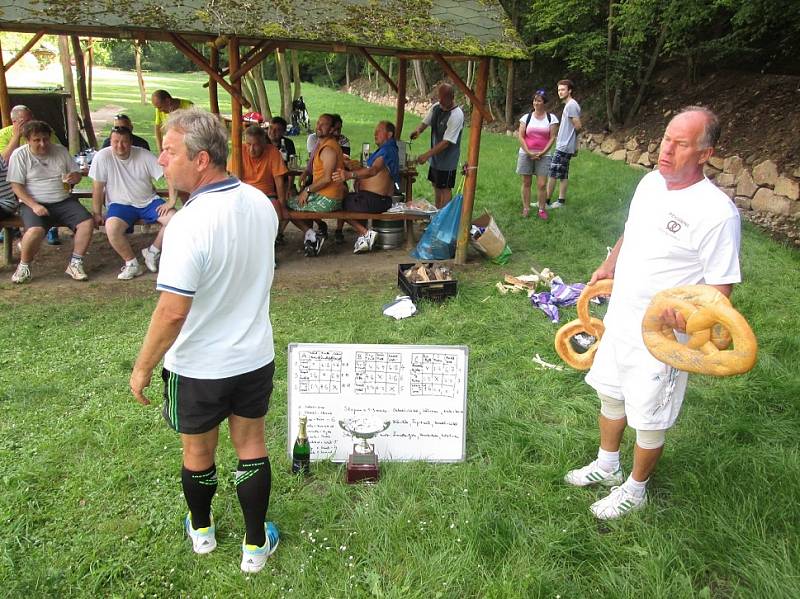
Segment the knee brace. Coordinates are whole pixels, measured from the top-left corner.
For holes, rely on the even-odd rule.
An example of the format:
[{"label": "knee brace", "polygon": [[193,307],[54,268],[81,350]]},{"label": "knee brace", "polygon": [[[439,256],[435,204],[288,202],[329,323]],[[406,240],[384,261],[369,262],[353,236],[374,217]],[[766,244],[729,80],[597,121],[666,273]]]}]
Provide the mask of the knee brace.
[{"label": "knee brace", "polygon": [[643,449],[657,449],[663,446],[665,442],[666,429],[658,430],[642,430],[636,429],[636,444]]},{"label": "knee brace", "polygon": [[600,393],[597,394],[601,402],[600,412],[602,416],[610,420],[617,420],[625,418],[626,414],[624,401],[615,399]]}]

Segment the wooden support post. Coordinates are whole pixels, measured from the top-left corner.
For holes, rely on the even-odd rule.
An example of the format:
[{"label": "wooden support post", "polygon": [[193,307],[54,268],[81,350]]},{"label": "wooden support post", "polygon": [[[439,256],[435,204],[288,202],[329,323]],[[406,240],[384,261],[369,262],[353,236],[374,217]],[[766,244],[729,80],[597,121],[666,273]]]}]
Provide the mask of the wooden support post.
[{"label": "wooden support post", "polygon": [[[220,113],[218,97],[218,87],[217,83],[213,78],[209,77],[208,85],[209,89],[209,106],[212,113],[219,115]],[[215,43],[210,46],[210,66],[214,71],[219,71],[219,49]]]},{"label": "wooden support post", "polygon": [[398,88],[394,81],[389,76],[367,51],[364,47],[358,47],[359,51],[365,58],[376,70],[387,83],[395,93],[398,91]]},{"label": "wooden support post", "polygon": [[5,66],[6,71],[8,70],[28,52],[41,38],[46,33],[43,31],[39,31],[29,40]]},{"label": "wooden support post", "polygon": [[462,92],[470,99],[473,109],[480,111],[482,118],[488,123],[492,123],[494,119],[485,103],[485,99],[479,102],[476,95],[466,84],[442,55],[438,54],[433,54],[434,58]]},{"label": "wooden support post", "polygon": [[[8,92],[6,77],[6,70],[2,55],[2,49],[0,46],[0,117],[3,127],[11,126],[10,109],[10,100]],[[12,247],[11,239],[6,232],[5,243],[5,247],[8,248]]]},{"label": "wooden support post", "polygon": [[[241,80],[233,83],[233,88],[236,93],[232,94],[231,101],[231,161],[233,169],[232,174],[241,179],[243,175],[242,148],[242,103],[240,102],[241,94]],[[237,37],[230,37],[228,44],[229,66],[231,72],[235,72],[240,68],[239,41]]]},{"label": "wooden support post", "polygon": [[407,73],[407,60],[401,58],[398,60],[397,105],[395,130],[395,139],[400,139],[401,137],[404,120],[405,107],[406,101]]},{"label": "wooden support post", "polygon": [[[235,87],[230,84],[216,71],[212,69],[203,56],[192,47],[191,44],[175,33],[170,32],[169,35],[177,49],[183,53],[188,59],[204,71],[230,94],[234,98],[239,101],[242,106],[250,109],[250,103],[242,96],[240,87]],[[236,56],[238,66],[238,55]]]},{"label": "wooden support post", "polygon": [[77,79],[77,90],[81,116],[89,145],[96,150],[98,146],[97,141],[91,117],[91,112],[88,99],[84,56],[78,35],[71,35],[71,40],[76,71]]},{"label": "wooden support post", "polygon": [[242,77],[253,68],[263,61],[275,48],[276,43],[265,40],[253,48],[258,48],[256,52],[252,52],[246,63],[242,65],[235,71],[231,71],[231,74],[229,78],[232,83],[236,83]]},{"label": "wooden support post", "polygon": [[466,263],[470,224],[472,220],[472,215],[477,181],[481,131],[483,120],[481,111],[477,109],[477,104],[483,105],[486,98],[489,64],[489,58],[480,58],[475,96],[477,102],[473,104],[470,125],[470,130],[467,159],[467,168],[463,196],[463,200],[455,258],[455,263],[460,265]]}]

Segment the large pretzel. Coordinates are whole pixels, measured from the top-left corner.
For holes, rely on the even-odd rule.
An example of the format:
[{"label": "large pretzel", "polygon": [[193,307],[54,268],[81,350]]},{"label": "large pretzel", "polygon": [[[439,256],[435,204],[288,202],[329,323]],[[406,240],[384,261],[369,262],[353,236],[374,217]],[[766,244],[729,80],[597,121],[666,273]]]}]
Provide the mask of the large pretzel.
[{"label": "large pretzel", "polygon": [[[752,368],[756,360],[757,342],[751,329],[744,317],[734,309],[727,297],[713,287],[706,285],[688,285],[662,291],[654,296],[645,314],[642,324],[642,334],[645,345],[652,355],[661,361],[680,370],[717,376],[725,376],[744,373]],[[677,341],[673,330],[662,321],[662,313],[668,309],[673,309],[686,319],[686,329],[689,339],[685,345]],[[733,340],[733,349],[726,349]]]},{"label": "large pretzel", "polygon": [[[579,370],[588,370],[591,366],[600,340],[604,332],[604,326],[602,320],[591,316],[589,310],[589,301],[594,297],[610,295],[613,285],[613,279],[604,279],[584,288],[577,302],[577,309],[578,319],[568,322],[559,329],[555,337],[555,348],[559,356],[569,365]],[[595,342],[585,353],[577,353],[569,341],[575,335],[584,332],[597,338]]]}]

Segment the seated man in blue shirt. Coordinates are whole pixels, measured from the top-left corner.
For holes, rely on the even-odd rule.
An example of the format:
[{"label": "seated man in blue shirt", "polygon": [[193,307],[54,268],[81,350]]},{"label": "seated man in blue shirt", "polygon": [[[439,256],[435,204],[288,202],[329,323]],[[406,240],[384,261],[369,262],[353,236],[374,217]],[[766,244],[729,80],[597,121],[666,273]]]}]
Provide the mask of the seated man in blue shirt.
[{"label": "seated man in blue shirt", "polygon": [[[355,191],[348,194],[344,199],[343,206],[344,211],[383,213],[392,206],[392,196],[399,179],[399,164],[398,147],[394,138],[395,128],[390,121],[381,121],[376,126],[374,137],[378,149],[369,156],[366,166],[360,167],[357,162],[351,161],[349,170],[335,171],[332,178],[336,181],[356,180]],[[372,250],[377,234],[358,221],[350,220],[349,222],[358,233],[354,248],[354,253],[360,253]]]}]

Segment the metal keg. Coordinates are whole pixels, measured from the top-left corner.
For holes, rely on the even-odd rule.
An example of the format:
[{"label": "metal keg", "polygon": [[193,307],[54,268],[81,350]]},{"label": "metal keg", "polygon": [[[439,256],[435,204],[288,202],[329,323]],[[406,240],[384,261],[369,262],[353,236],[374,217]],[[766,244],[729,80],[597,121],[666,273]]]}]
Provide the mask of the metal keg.
[{"label": "metal keg", "polygon": [[379,249],[396,249],[403,247],[405,231],[404,228],[405,222],[401,220],[373,220],[372,229],[378,233],[375,244]]}]

